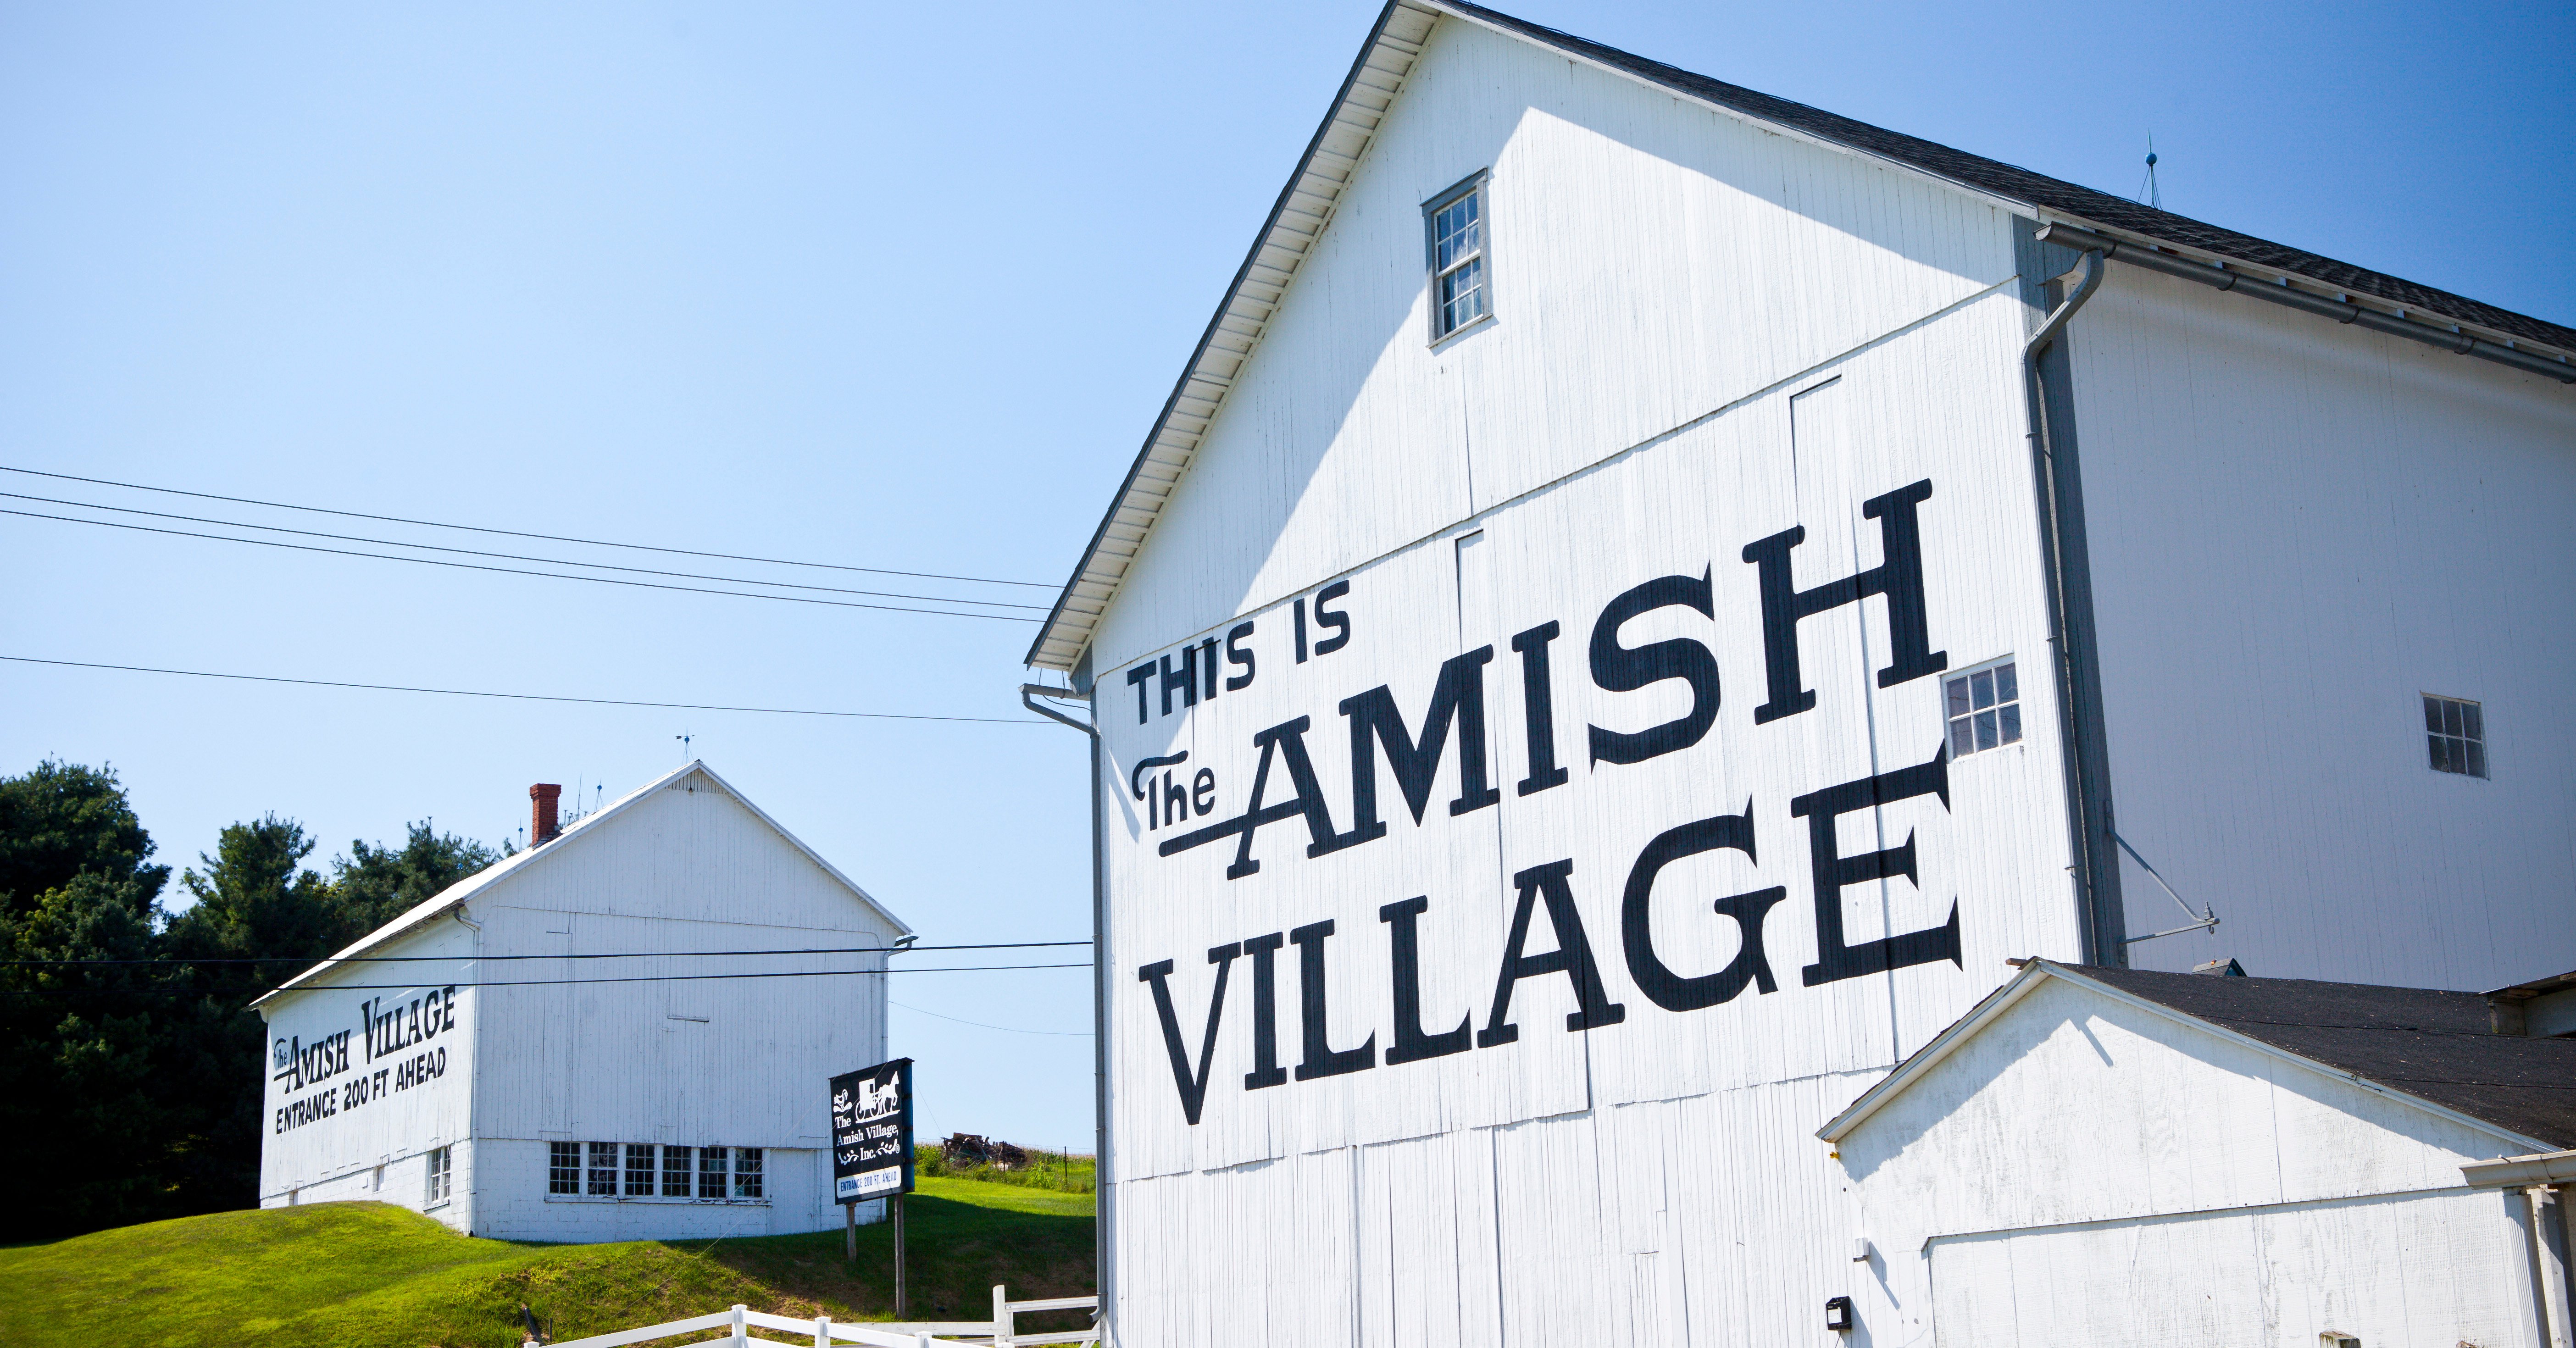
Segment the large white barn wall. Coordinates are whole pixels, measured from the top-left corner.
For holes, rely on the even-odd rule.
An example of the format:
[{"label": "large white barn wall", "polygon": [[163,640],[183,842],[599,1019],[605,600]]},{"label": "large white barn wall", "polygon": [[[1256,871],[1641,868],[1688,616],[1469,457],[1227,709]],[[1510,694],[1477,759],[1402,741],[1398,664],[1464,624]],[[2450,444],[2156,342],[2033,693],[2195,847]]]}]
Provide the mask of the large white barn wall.
[{"label": "large white barn wall", "polygon": [[[533,1238],[610,1239],[625,1235],[815,1230],[838,1222],[827,1195],[827,1076],[884,1060],[883,996],[866,976],[721,978],[486,988],[483,995],[485,1058],[476,1084],[478,1146],[486,1153],[476,1229]],[[596,834],[570,832],[474,909],[489,951],[552,954],[885,947],[896,933],[885,919],[728,793],[691,773],[634,802]],[[547,1142],[560,1140],[765,1148],[766,1206],[551,1197],[543,1180]],[[628,960],[542,959],[492,965],[494,981],[884,968],[879,955],[762,955],[737,959],[663,957]]]},{"label": "large white barn wall", "polygon": [[[2131,946],[2138,967],[2173,969],[2225,954],[2259,975],[2479,990],[2576,967],[2576,858],[2565,823],[2576,811],[2576,716],[2566,675],[2576,642],[2576,404],[2561,384],[2116,264],[2069,332],[2117,828],[2190,900],[2217,908],[2221,931]],[[2484,703],[2491,779],[2430,771],[2419,705],[2425,692]],[[2173,907],[2130,862],[2127,905],[2137,931],[2175,925]]]},{"label": "large white barn wall", "polygon": [[[2013,271],[2013,220],[2002,213],[1453,22],[1443,24],[1107,615],[1093,665],[1108,777],[1109,1020],[1121,1329],[1134,1342],[1355,1340],[1388,1325],[1437,1343],[1604,1337],[1778,1341],[1809,1335],[1824,1297],[1848,1292],[1851,1220],[1812,1127],[2001,981],[2006,955],[2079,956],[2017,354],[2032,317]],[[1944,737],[1937,675],[1877,683],[1894,656],[1888,602],[1874,597],[1795,624],[1810,710],[1756,722],[1768,694],[1759,574],[1743,549],[1798,526],[1791,579],[1807,590],[1880,565],[1884,525],[1863,504],[1917,483],[1927,642],[1955,670],[2009,656],[2023,661],[2024,742],[1942,766],[1948,794],[1896,792],[1837,817],[1842,858],[1913,844],[1916,875],[1829,887],[1849,946],[1959,923],[1959,956],[1806,984],[1821,955],[1807,793],[1934,763]],[[1449,661],[1491,647],[1456,669],[1481,692],[1490,804],[1469,804],[1454,724],[1416,817],[1381,747],[1373,787],[1386,836],[1313,854],[1303,817],[1262,824],[1237,879],[1233,837],[1161,855],[1162,845],[1245,812],[1262,756],[1255,735],[1295,722],[1333,831],[1356,827],[1349,700],[1382,686],[1414,736]],[[1672,829],[1750,810],[1749,846],[1673,860],[1641,909],[1656,956],[1683,978],[1725,971],[1745,947],[1717,902],[1757,893],[1769,978],[1696,1010],[1664,1009],[1639,985],[1622,921],[1633,862]],[[1497,323],[1425,351],[1420,199],[1491,164]],[[1607,692],[1590,665],[1597,620],[1614,598],[1660,580],[1669,599],[1612,628],[1612,651],[1691,641],[1714,663],[1713,720],[1689,747],[1630,763],[1592,761],[1588,726],[1628,735],[1685,717],[1698,701],[1677,678]],[[1524,872],[1558,863],[1617,1021],[1569,1030],[1578,1001],[1564,972],[1522,978],[1498,1023],[1492,1004]],[[1397,1063],[1396,906],[1413,899],[1422,1033],[1517,1027],[1510,1040]],[[1512,641],[1547,624],[1556,786],[1535,780],[1529,659]],[[1318,1047],[1370,1065],[1305,1077],[1308,952],[1325,994]],[[1537,902],[1523,956],[1559,949],[1549,904]],[[1277,736],[1263,804],[1299,795]],[[1275,1055],[1255,1040],[1263,961],[1269,962]]]},{"label": "large white barn wall", "polygon": [[[1107,668],[1419,539],[1448,524],[1660,435],[1980,293],[2015,275],[2007,213],[1904,172],[1830,152],[1454,19],[1439,24],[1319,240],[1235,384],[1099,629],[1093,667]],[[1465,176],[1490,168],[1495,322],[1429,349],[1421,202]]]}]

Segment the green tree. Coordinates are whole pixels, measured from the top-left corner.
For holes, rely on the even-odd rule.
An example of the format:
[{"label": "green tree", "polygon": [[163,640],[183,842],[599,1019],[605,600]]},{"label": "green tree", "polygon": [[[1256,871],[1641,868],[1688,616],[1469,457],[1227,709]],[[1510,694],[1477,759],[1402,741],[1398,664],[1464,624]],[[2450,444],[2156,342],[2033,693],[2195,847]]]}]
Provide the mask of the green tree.
[{"label": "green tree", "polygon": [[368,931],[433,897],[451,885],[501,860],[503,855],[477,841],[436,833],[429,822],[407,824],[407,840],[400,850],[353,840],[349,857],[334,858],[332,884],[353,917]]},{"label": "green tree", "polygon": [[125,791],[112,769],[98,769],[46,760],[24,776],[0,778],[0,913],[14,913],[83,873],[138,882],[140,897],[148,907],[166,881],[169,867],[144,864],[156,848],[126,799]]}]

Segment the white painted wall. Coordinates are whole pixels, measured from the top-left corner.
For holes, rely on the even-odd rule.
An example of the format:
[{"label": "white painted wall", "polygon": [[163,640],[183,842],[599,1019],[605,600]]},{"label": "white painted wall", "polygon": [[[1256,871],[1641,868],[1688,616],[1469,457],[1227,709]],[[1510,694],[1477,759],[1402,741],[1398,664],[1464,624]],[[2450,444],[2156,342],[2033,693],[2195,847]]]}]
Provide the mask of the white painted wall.
[{"label": "white painted wall", "polygon": [[2518,1197],[2464,1186],[2462,1163],[2530,1150],[2537,1144],[2344,1081],[2283,1056],[2061,980],[2047,979],[1843,1138],[1838,1149],[1870,1260],[1847,1279],[1863,1328],[1854,1343],[2050,1343],[2157,1344],[2183,1342],[2313,1345],[2326,1328],[2358,1335],[2364,1343],[2475,1343],[2493,1348],[2532,1341]]},{"label": "white painted wall", "polygon": [[[828,1077],[885,1060],[884,977],[668,978],[793,970],[882,970],[882,954],[684,958],[648,952],[885,948],[900,929],[709,777],[693,771],[576,826],[552,843],[508,863],[468,899],[480,935],[447,918],[375,954],[453,953],[457,965],[355,964],[265,1006],[274,1035],[336,1030],[363,993],[333,986],[391,981],[385,970],[435,969],[462,987],[448,1073],[430,1087],[271,1138],[263,1159],[263,1203],[364,1196],[421,1208],[426,1177],[371,1187],[375,1165],[417,1165],[427,1148],[457,1140],[456,1200],[435,1215],[478,1236],[569,1241],[753,1234],[826,1229],[841,1221],[828,1196]],[[547,1193],[549,1141],[763,1148],[766,1197],[758,1202],[571,1197]],[[862,1221],[882,1216],[882,1203],[862,1205]],[[640,952],[640,959],[563,958]],[[669,981],[589,982],[626,976]]]},{"label": "white painted wall", "polygon": [[[1877,687],[1890,636],[1879,599],[1797,624],[1812,711],[1757,725],[1765,695],[1760,597],[1745,545],[1796,525],[1795,583],[1810,588],[1877,564],[1881,533],[1861,502],[1920,479],[1930,641],[1957,669],[2007,655],[2042,662],[2048,644],[2016,358],[2027,325],[2004,214],[1452,22],[1442,27],[1104,620],[1094,668],[1107,753],[1111,1066],[1120,1333],[1137,1342],[1805,1341],[1843,1276],[1850,1220],[1812,1128],[2001,981],[2008,954],[2078,955],[2051,692],[2041,666],[2025,679],[2026,742],[1950,765],[1948,808],[1928,794],[1841,817],[1843,856],[1916,841],[1919,875],[1835,893],[1852,942],[1935,926],[1958,904],[1962,958],[1805,987],[1818,944],[1807,821],[1789,813],[1793,796],[1929,760],[1943,740],[1937,677]],[[1328,1046],[1396,1042],[1387,904],[1421,895],[1423,1028],[1485,1027],[1522,869],[1569,858],[1575,903],[1622,1023],[1569,1033],[1570,982],[1553,974],[1516,985],[1517,1042],[1301,1082],[1300,946],[1276,954],[1278,1063],[1292,1079],[1253,1090],[1254,962],[1232,962],[1200,1122],[1187,1121],[1145,967],[1162,960],[1188,1059],[1197,1064],[1215,981],[1209,949],[1327,920]],[[1297,819],[1258,831],[1259,872],[1229,881],[1230,842],[1160,856],[1163,841],[1245,810],[1259,759],[1254,734],[1297,718],[1338,829],[1353,825],[1347,698],[1384,684],[1416,733],[1443,660],[1491,644],[1482,684],[1495,806],[1449,815],[1462,787],[1454,732],[1418,824],[1382,761],[1376,787],[1386,838],[1314,858]],[[1713,900],[1779,885],[1763,934],[1776,989],[1685,1012],[1646,999],[1623,953],[1623,884],[1650,838],[1751,804],[1756,854],[1712,853],[1671,864],[1655,887],[1649,926],[1659,957],[1688,976],[1726,967],[1742,940]],[[1614,596],[1660,576],[1709,577],[1711,616],[1667,606],[1627,623],[1622,642],[1698,641],[1720,671],[1716,721],[1693,748],[1631,765],[1589,761],[1586,726],[1641,731],[1691,706],[1683,683],[1608,693],[1586,659],[1596,617]],[[1491,165],[1497,323],[1426,350],[1420,200]],[[1156,684],[1141,719],[1127,670],[1249,620],[1252,685],[1164,714]],[[1550,619],[1555,751],[1568,783],[1526,796],[1525,668],[1510,639]],[[1176,785],[1209,771],[1208,812],[1170,826],[1129,791],[1141,761],[1187,751]],[[1294,607],[1342,573],[1351,644],[1296,660]],[[1541,914],[1524,953],[1556,948]],[[1296,794],[1275,762],[1266,802]]]},{"label": "white painted wall", "polygon": [[[2117,264],[2069,329],[2117,827],[2190,900],[2216,906],[2222,930],[2132,946],[2136,966],[2171,970],[2230,955],[2256,975],[2482,990],[2576,968],[2576,706],[2567,695],[2576,627],[2576,395],[2541,378]],[[2485,703],[2491,780],[2429,770],[2420,707],[2425,692]],[[2173,904],[2124,858],[2130,927],[2140,933],[2179,925]]]}]

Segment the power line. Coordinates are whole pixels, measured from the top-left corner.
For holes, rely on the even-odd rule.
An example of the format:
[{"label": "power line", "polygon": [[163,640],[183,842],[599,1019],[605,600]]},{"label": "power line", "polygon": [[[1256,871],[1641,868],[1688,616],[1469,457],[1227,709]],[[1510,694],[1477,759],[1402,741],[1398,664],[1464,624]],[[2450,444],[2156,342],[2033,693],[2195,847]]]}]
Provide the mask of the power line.
[{"label": "power line", "polygon": [[1093,1037],[1091,1032],[1064,1032],[1035,1030],[1001,1026],[966,1020],[889,999],[890,1004],[907,1010],[964,1025],[1011,1033],[1060,1037]]},{"label": "power line", "polygon": [[[224,519],[183,515],[16,493],[0,492],[4,498],[236,528],[493,558],[680,578],[930,602],[1047,611],[1046,606],[770,581],[753,578],[692,573],[416,543],[381,538],[296,529]],[[254,543],[261,540],[229,540]]]},{"label": "power line", "polygon": [[[994,972],[1093,968],[1090,962],[993,966],[949,966],[918,968],[782,971],[705,974],[615,976],[598,978],[514,980],[456,983],[457,988],[565,986],[674,981],[709,981],[770,978],[862,976],[874,977],[897,973],[960,972]],[[128,996],[138,992],[161,992],[173,995],[190,995],[191,989],[63,989],[1,990],[0,995],[19,996],[73,995],[83,993]],[[291,989],[295,991],[413,991],[426,985],[415,983],[374,985],[328,984]]]},{"label": "power line", "polygon": [[559,573],[330,548],[268,540],[236,538],[220,535],[0,508],[0,514],[242,544],[497,573],[572,580],[629,587],[760,599],[773,601],[1035,624],[1041,620],[1012,615],[958,612],[785,595],[764,594]]},{"label": "power line", "polygon": [[0,966],[42,967],[139,965],[180,966],[297,963],[321,967],[371,963],[711,957],[716,958],[787,955],[900,954],[973,950],[1075,947],[1092,945],[1089,940],[895,947],[879,946],[856,947],[638,952],[581,952],[557,954],[498,954],[324,957],[295,956],[150,959],[0,960]]},{"label": "power line", "polygon": [[1061,587],[1050,584],[814,562],[672,548],[422,520],[191,491],[0,465],[0,471],[226,502],[456,530],[632,550],[803,567],[1055,590]]},{"label": "power line", "polygon": [[1044,722],[1014,718],[996,718],[695,704],[449,689],[238,674],[0,655],[0,661],[193,677],[368,690],[600,705],[848,718],[1020,725],[1035,726]]}]

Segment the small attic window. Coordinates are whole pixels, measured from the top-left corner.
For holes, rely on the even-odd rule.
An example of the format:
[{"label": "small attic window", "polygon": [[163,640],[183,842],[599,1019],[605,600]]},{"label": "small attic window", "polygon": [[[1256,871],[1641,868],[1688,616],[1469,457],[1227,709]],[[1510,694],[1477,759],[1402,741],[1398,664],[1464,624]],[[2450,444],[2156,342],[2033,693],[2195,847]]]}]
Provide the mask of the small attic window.
[{"label": "small attic window", "polygon": [[2426,694],[2422,695],[2430,764],[2432,770],[2484,778],[2488,772],[2481,702]]},{"label": "small attic window", "polygon": [[1491,315],[1486,199],[1487,174],[1481,171],[1428,201],[1424,206],[1431,282],[1432,342],[1437,342]]}]

